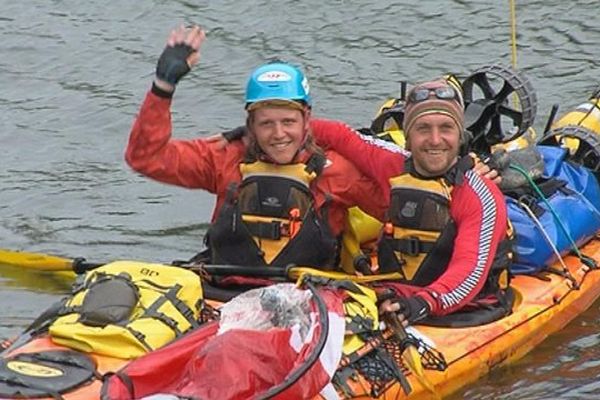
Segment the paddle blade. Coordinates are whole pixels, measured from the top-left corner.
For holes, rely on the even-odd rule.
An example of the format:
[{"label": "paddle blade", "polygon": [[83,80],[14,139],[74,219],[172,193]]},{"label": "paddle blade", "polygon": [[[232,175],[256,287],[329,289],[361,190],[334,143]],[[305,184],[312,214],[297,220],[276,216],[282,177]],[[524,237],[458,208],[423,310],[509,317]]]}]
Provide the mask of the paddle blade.
[{"label": "paddle blade", "polygon": [[414,374],[417,379],[422,386],[431,394],[431,398],[436,400],[441,399],[435,388],[431,382],[427,378],[421,362],[421,357],[416,347],[410,344],[405,350],[402,355],[409,368]]},{"label": "paddle blade", "polygon": [[73,271],[73,260],[60,257],[42,254],[16,251],[0,249],[0,264],[8,265],[44,271]]},{"label": "paddle blade", "polygon": [[432,382],[426,377],[421,359],[421,355],[417,346],[412,342],[410,340],[405,328],[393,312],[386,312],[383,316],[386,323],[403,345],[406,343],[406,346],[402,354],[402,356],[408,369],[413,373],[417,380],[429,393],[431,399],[438,400],[442,398],[435,388]]}]

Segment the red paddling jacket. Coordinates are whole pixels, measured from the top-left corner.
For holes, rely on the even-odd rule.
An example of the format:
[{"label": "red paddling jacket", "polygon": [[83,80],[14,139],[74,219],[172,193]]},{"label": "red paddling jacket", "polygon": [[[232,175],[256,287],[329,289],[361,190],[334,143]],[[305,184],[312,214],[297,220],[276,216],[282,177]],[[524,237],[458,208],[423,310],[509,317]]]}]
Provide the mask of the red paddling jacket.
[{"label": "red paddling jacket", "polygon": [[[331,238],[337,238],[344,229],[348,207],[358,206],[370,214],[381,219],[387,202],[378,185],[370,178],[359,172],[353,164],[334,151],[325,151],[325,157],[318,171],[308,172],[314,176],[299,186],[288,185],[290,176],[285,170],[287,166],[273,166],[263,175],[278,172],[282,176],[283,189],[305,195],[306,207],[293,203],[302,197],[298,195],[285,208],[268,210],[249,207],[250,202],[240,203],[240,195],[247,197],[250,192],[258,195],[258,187],[274,189],[277,185],[266,184],[264,178],[257,184],[256,171],[267,168],[264,164],[251,166],[243,163],[246,149],[242,141],[236,141],[224,147],[201,139],[177,140],[171,138],[171,99],[161,97],[149,91],[132,128],[125,157],[128,164],[136,171],[161,182],[194,189],[203,189],[217,196],[212,221],[217,223],[210,229],[210,243],[217,251],[215,262],[227,262],[251,265],[244,256],[253,251],[252,263],[267,264],[274,262],[278,264],[290,263],[302,254],[296,246],[312,248],[319,239],[323,239],[326,244],[307,260],[300,260],[318,267],[325,259],[332,260]],[[310,129],[330,132],[333,136],[352,131],[346,124],[334,121],[312,119]],[[284,251],[286,246],[279,246],[278,253],[259,255],[267,250],[264,245],[278,237],[286,240],[288,256],[277,258],[277,254]],[[232,234],[234,222],[240,218],[244,223],[244,229],[234,231],[246,237],[237,245],[226,238]],[[291,245],[289,227],[294,228],[294,239],[303,243]],[[242,180],[244,168],[249,176],[254,175],[254,185],[249,184],[252,179]],[[302,180],[298,167],[291,180]],[[297,224],[298,217],[303,223],[303,218],[308,218],[309,224]],[[241,206],[247,217],[234,211]],[[306,164],[309,160],[297,160],[297,165]],[[247,237],[252,237],[257,248],[249,241]],[[250,214],[260,218],[252,220]],[[301,212],[295,216],[296,209]]]}]

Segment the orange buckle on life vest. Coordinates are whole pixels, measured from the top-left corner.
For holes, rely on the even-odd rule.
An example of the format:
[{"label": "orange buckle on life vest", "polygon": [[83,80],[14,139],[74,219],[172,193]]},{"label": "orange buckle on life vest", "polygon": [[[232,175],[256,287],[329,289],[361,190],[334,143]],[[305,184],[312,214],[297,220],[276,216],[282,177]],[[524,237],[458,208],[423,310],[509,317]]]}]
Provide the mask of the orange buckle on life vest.
[{"label": "orange buckle on life vest", "polygon": [[289,216],[290,220],[289,225],[289,236],[292,238],[298,233],[301,227],[302,223],[300,219],[300,212],[299,208],[292,208],[289,212]]}]

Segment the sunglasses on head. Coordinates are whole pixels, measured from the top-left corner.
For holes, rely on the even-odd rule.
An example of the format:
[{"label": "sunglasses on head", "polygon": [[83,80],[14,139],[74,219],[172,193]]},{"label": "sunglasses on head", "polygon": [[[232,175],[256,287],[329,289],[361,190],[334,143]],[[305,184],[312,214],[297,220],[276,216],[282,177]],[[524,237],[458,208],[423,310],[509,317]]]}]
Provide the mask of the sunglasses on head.
[{"label": "sunglasses on head", "polygon": [[431,94],[435,95],[436,98],[442,100],[455,100],[462,104],[462,100],[456,90],[449,86],[444,87],[434,88],[419,88],[414,90],[409,93],[408,99],[407,103],[416,103],[424,101],[430,98]]}]

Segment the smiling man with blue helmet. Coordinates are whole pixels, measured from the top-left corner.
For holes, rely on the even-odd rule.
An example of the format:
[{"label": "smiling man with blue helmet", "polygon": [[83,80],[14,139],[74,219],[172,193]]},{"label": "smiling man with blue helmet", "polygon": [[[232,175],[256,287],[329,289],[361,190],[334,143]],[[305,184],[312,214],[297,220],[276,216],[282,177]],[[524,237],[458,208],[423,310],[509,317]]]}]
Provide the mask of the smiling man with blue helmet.
[{"label": "smiling man with blue helmet", "polygon": [[[311,102],[309,83],[301,70],[289,64],[280,62],[272,62],[258,67],[251,74],[246,85],[245,107],[248,112],[247,127],[253,127],[250,137],[251,145],[251,153],[258,155],[271,162],[278,164],[287,164],[292,162],[299,154],[303,150],[311,146],[312,141],[306,142],[309,138]],[[300,111],[303,123],[299,129],[294,129],[292,120]],[[275,128],[273,118],[278,119],[280,116],[283,128],[278,132],[274,129],[262,129],[265,128]],[[267,116],[267,121],[261,121]]]},{"label": "smiling man with blue helmet", "polygon": [[126,152],[126,161],[134,170],[164,183],[209,191],[217,196],[216,205],[206,241],[209,251],[204,261],[221,264],[248,265],[274,265],[285,266],[291,263],[333,269],[337,263],[339,237],[345,226],[348,208],[357,205],[371,214],[382,217],[385,201],[377,185],[359,171],[347,160],[331,150],[323,150],[314,144],[312,130],[353,131],[348,126],[340,122],[312,118],[309,83],[300,69],[290,64],[279,62],[268,63],[254,69],[247,82],[245,101],[247,135],[244,141],[236,141],[225,147],[202,139],[176,140],[171,137],[171,103],[176,84],[199,60],[199,51],[206,34],[198,26],[190,28],[179,27],[169,35],[165,49],[159,59],[152,88],[148,93],[133,126]]}]

